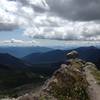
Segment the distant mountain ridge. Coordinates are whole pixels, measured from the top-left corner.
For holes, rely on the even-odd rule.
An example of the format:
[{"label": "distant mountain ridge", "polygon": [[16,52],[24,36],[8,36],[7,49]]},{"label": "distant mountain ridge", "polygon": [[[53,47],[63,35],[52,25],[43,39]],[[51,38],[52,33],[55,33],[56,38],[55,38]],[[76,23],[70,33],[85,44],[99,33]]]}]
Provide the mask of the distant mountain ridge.
[{"label": "distant mountain ridge", "polygon": [[12,89],[13,91],[15,88],[15,92],[16,90],[17,92],[16,87],[19,87],[26,84],[35,83],[33,84],[37,83],[35,84],[40,83],[38,82],[45,80],[41,78],[40,75],[33,72],[31,70],[32,65],[23,61],[22,60],[11,55],[7,53],[3,53],[1,54],[0,52],[0,97],[3,93],[3,95],[7,93],[7,94],[12,95],[13,93]]},{"label": "distant mountain ridge", "polygon": [[[67,57],[66,59],[66,54],[71,51],[73,50],[54,50],[44,53],[33,53],[26,56],[22,58],[23,60],[29,62],[33,64],[38,63],[48,63],[49,62],[50,63],[66,61]],[[91,46],[92,47],[81,47],[76,49],[72,49],[79,52],[80,56],[79,56],[81,59],[95,63],[97,66],[100,65],[99,61],[100,63],[100,49],[99,49],[95,47]]]},{"label": "distant mountain ridge", "polygon": [[0,69],[2,64],[2,66],[8,66],[9,69],[16,70],[18,69],[19,70],[27,68],[31,66],[32,65],[30,65],[27,63],[26,63],[20,59],[17,58],[7,53],[0,53]]},{"label": "distant mountain ridge", "polygon": [[39,52],[45,52],[53,50],[52,48],[46,47],[34,46],[32,47],[0,47],[0,53],[8,53],[16,57],[22,57],[26,55],[30,54],[34,52],[34,53]]},{"label": "distant mountain ridge", "polygon": [[86,60],[87,61],[92,62],[96,64],[99,69],[100,67],[100,49],[93,46],[89,47],[81,47],[76,49],[76,51],[78,51],[80,55],[80,59]]},{"label": "distant mountain ridge", "polygon": [[[20,69],[24,69],[24,68],[32,70],[32,72],[34,72],[35,74],[35,72],[40,74],[43,73],[49,74],[55,71],[61,63],[65,63],[67,59],[66,56],[67,53],[73,50],[50,50],[52,51],[44,52],[39,52],[30,54],[20,59],[13,56],[7,53],[0,53],[0,65],[3,65],[0,67],[4,66],[4,68],[9,67],[7,68],[15,70]],[[100,49],[99,49],[95,47],[91,46],[92,47],[81,47],[76,49],[72,49],[78,51],[80,55],[79,56],[80,59],[84,59],[83,60],[92,62],[96,64],[99,69],[100,67]]]},{"label": "distant mountain ridge", "polygon": [[27,61],[33,64],[38,63],[50,63],[55,62],[64,61],[66,58],[66,53],[65,52],[67,51],[59,50],[52,50],[54,51],[50,51],[45,53],[33,53],[22,58],[24,61]]}]

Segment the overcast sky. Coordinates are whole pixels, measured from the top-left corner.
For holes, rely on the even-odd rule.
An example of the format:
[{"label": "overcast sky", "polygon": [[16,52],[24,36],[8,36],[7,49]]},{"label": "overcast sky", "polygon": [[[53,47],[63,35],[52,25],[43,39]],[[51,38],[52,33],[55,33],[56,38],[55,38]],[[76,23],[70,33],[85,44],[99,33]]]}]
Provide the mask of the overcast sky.
[{"label": "overcast sky", "polygon": [[21,42],[23,40],[34,40],[34,38],[43,39],[55,39],[60,41],[63,40],[100,40],[100,0],[0,0],[0,40],[4,40],[7,42],[9,39],[12,43],[17,41]]}]

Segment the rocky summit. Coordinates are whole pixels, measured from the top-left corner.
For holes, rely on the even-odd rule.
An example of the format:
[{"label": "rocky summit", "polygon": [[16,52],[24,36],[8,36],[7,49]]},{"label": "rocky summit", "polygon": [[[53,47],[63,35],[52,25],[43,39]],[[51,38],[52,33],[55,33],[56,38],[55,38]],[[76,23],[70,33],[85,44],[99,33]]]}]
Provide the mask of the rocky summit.
[{"label": "rocky summit", "polygon": [[70,58],[68,59],[70,60],[66,61],[66,64],[62,64],[59,69],[54,72],[51,78],[46,81],[40,90],[40,91],[35,94],[27,94],[23,96],[21,96],[14,100],[90,100],[89,88],[87,87],[89,87],[89,83],[87,79],[86,72],[85,68],[88,66],[90,66],[94,67],[95,66],[91,63],[86,62],[80,59],[78,59],[78,54],[79,56],[78,52],[74,51],[71,52],[66,55]]}]

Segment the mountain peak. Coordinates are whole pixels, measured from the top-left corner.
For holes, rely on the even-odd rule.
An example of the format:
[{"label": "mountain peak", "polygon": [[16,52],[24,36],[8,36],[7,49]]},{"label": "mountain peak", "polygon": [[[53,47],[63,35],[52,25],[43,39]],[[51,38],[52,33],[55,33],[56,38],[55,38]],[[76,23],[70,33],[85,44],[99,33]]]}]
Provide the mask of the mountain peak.
[{"label": "mountain peak", "polygon": [[[86,66],[86,62],[80,59],[76,58],[74,59],[69,59],[70,63],[71,64],[62,64],[59,69],[55,71],[50,79],[46,81],[41,90],[38,96],[34,95],[36,96],[29,95],[20,97],[19,98],[18,100],[26,100],[22,98],[28,98],[30,100],[89,100],[88,91],[87,92],[88,87],[88,83],[86,79],[86,76],[84,74],[84,67]],[[68,53],[70,54],[74,53],[72,52]],[[75,53],[76,55],[76,52]]]}]

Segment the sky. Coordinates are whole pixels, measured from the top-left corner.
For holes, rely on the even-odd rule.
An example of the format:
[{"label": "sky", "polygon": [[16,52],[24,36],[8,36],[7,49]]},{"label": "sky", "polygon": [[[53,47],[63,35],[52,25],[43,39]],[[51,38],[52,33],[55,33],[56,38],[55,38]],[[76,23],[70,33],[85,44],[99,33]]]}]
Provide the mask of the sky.
[{"label": "sky", "polygon": [[[57,45],[58,41],[64,41],[65,44],[68,41],[90,41],[90,42],[100,41],[100,0],[0,0],[0,44],[5,44],[9,43],[14,44],[31,44],[40,45],[44,44],[47,45],[49,44],[50,46],[50,41],[55,42],[53,41],[57,41],[53,44]],[[48,39],[49,43],[47,41]]]}]

